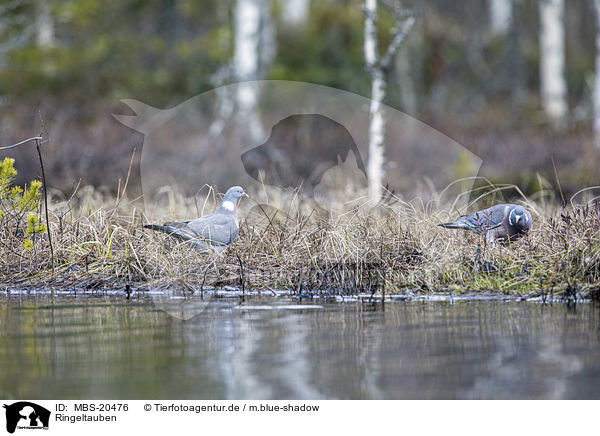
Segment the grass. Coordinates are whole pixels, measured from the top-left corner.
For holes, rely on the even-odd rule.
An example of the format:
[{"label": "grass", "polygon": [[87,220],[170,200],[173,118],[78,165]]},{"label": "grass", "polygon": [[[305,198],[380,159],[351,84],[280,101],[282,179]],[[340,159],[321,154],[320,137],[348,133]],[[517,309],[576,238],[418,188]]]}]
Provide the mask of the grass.
[{"label": "grass", "polygon": [[[50,231],[54,245],[54,269],[47,234],[36,234],[30,247],[23,244],[24,235],[4,223],[0,270],[0,284],[4,289],[61,290],[76,292],[95,290],[145,291],[177,288],[199,293],[212,288],[263,290],[283,290],[302,295],[336,295],[410,293],[463,293],[498,292],[509,295],[552,297],[600,297],[600,206],[597,200],[564,208],[546,195],[520,200],[534,215],[534,226],[527,236],[507,246],[489,246],[473,233],[439,228],[437,224],[459,215],[449,212],[451,205],[406,203],[394,198],[376,210],[360,207],[334,217],[318,217],[306,204],[281,210],[247,201],[241,205],[240,233],[237,240],[221,255],[201,255],[175,239],[142,228],[142,224],[159,219],[143,216],[139,201],[104,197],[89,187],[69,199],[50,198]],[[173,219],[190,218],[193,209],[197,215],[209,213],[217,200],[213,192],[201,201],[173,195],[171,205],[163,211],[163,218]],[[482,195],[479,201],[489,200],[502,190],[497,188]],[[187,211],[184,216],[174,216],[166,210]]]}]

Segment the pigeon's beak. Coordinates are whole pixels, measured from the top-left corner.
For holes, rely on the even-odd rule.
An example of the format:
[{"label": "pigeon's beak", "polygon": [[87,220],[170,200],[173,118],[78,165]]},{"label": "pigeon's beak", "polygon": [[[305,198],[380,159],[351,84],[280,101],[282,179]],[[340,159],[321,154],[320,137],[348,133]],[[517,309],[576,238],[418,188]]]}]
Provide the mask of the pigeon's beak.
[{"label": "pigeon's beak", "polygon": [[519,221],[521,217],[521,215],[517,215],[516,218],[516,223],[518,224]]},{"label": "pigeon's beak", "polygon": [[242,198],[244,197],[249,198],[248,194],[247,194],[244,192],[238,200],[237,203],[239,205],[241,201]]}]

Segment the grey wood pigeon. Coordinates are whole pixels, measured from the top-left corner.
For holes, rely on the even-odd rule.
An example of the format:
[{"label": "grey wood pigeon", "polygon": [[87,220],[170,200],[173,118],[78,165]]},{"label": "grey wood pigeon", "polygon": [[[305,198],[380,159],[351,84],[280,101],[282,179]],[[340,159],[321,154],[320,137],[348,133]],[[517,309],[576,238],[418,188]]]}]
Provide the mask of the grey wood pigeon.
[{"label": "grey wood pigeon", "polygon": [[249,197],[240,186],[234,186],[227,191],[219,208],[213,213],[200,218],[181,222],[168,222],[162,225],[154,224],[148,224],[143,226],[147,228],[165,233],[175,238],[190,244],[195,249],[201,252],[208,252],[211,248],[220,254],[230,244],[236,239],[239,229],[239,224],[237,214],[237,206],[241,197]]},{"label": "grey wood pigeon", "polygon": [[444,223],[438,225],[446,228],[470,230],[478,234],[485,236],[487,241],[492,241],[499,240],[502,242],[512,241],[527,233],[530,229],[532,224],[532,217],[530,213],[521,206],[513,204],[500,204],[475,213],[474,214],[461,216],[456,222]]}]

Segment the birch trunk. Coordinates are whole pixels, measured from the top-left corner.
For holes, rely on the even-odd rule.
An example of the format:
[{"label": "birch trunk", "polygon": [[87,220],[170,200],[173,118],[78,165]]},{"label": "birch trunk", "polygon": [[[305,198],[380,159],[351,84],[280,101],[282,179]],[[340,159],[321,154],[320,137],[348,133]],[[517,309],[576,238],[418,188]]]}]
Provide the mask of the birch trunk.
[{"label": "birch trunk", "polygon": [[282,10],[282,18],[285,23],[294,27],[300,27],[304,25],[308,17],[310,8],[310,0],[284,0],[281,2]]},{"label": "birch trunk", "polygon": [[235,13],[235,30],[234,67],[235,76],[240,83],[236,97],[238,122],[242,130],[242,135],[247,137],[253,142],[259,141],[263,135],[263,131],[257,109],[259,98],[259,90],[256,84],[245,82],[259,79],[272,59],[274,52],[274,37],[269,15],[268,3],[264,0],[238,0]]},{"label": "birch trunk", "polygon": [[544,110],[554,123],[561,123],[567,114],[567,89],[564,74],[565,53],[564,42],[564,25],[563,20],[564,0],[540,0],[540,53],[541,57],[540,64],[541,96]]},{"label": "birch trunk", "polygon": [[374,203],[378,202],[381,198],[382,194],[384,171],[384,150],[385,128],[385,119],[382,107],[382,102],[385,96],[386,88],[386,82],[383,73],[380,69],[376,69],[373,74],[370,110],[369,141],[369,152],[367,169],[368,181],[369,179],[368,190],[369,200]]},{"label": "birch trunk", "polygon": [[49,47],[53,46],[55,41],[54,22],[52,17],[49,2],[44,1],[39,4],[37,14],[38,12],[37,29],[37,42],[39,47]]},{"label": "birch trunk", "polygon": [[369,200],[374,204],[380,200],[382,192],[384,152],[384,138],[385,120],[382,111],[381,104],[385,95],[385,82],[383,74],[378,65],[379,60],[377,34],[377,0],[365,0],[364,6],[365,16],[365,28],[364,45],[365,61],[372,79],[371,101],[369,110],[370,120],[368,140],[369,140],[369,150],[367,170],[368,182],[368,192]]},{"label": "birch trunk", "polygon": [[[364,4],[365,22],[364,47],[365,62],[371,78],[371,101],[369,110],[370,122],[368,135],[369,145],[369,152],[367,168],[369,201],[374,205],[381,199],[383,190],[385,154],[385,118],[382,103],[386,94],[386,73],[400,45],[407,35],[415,20],[413,16],[407,16],[401,19],[398,13],[396,17],[397,21],[393,31],[392,39],[383,57],[379,56],[378,50],[377,27],[377,0],[365,0]],[[397,7],[396,13],[400,12]]]},{"label": "birch trunk", "polygon": [[489,0],[490,28],[493,35],[503,35],[507,33],[510,28],[512,16],[513,0]]}]

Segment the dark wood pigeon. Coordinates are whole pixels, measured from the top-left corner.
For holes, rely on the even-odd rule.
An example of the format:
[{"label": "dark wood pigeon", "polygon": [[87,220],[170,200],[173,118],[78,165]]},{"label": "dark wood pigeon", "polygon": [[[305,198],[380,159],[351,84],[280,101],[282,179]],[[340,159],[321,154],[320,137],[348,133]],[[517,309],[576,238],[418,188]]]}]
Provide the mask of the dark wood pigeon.
[{"label": "dark wood pigeon", "polygon": [[180,222],[168,222],[162,225],[154,224],[148,224],[143,226],[147,228],[165,233],[175,238],[183,241],[189,244],[195,249],[201,252],[207,252],[211,249],[221,253],[230,244],[236,239],[239,229],[239,224],[237,214],[237,206],[241,197],[249,197],[240,186],[234,186],[227,191],[219,208],[212,214],[197,219]]},{"label": "dark wood pigeon", "polygon": [[530,213],[521,206],[513,204],[500,204],[475,213],[474,214],[461,216],[458,221],[454,222],[437,224],[442,227],[456,229],[466,229],[485,236],[487,241],[493,241],[498,240],[502,242],[512,241],[527,233],[530,229],[532,224],[532,217]]}]

